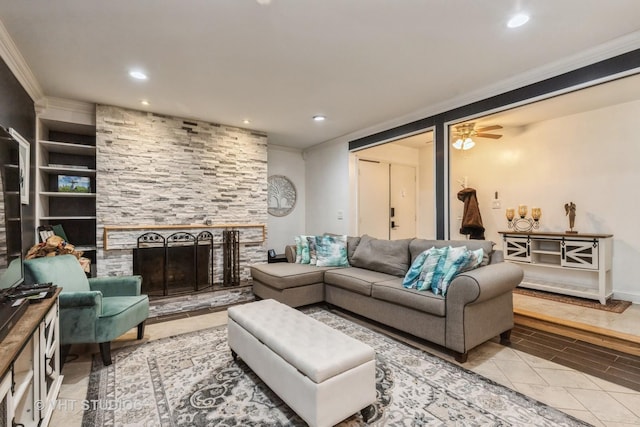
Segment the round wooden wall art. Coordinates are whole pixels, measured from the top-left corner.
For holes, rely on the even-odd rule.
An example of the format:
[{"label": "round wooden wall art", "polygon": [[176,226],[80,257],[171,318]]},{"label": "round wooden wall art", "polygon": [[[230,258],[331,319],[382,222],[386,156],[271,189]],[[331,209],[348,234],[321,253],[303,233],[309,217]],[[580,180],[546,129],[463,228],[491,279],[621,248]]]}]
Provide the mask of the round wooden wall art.
[{"label": "round wooden wall art", "polygon": [[285,176],[281,175],[273,175],[268,177],[268,214],[278,217],[282,217],[288,215],[295,207],[297,196],[295,185]]}]

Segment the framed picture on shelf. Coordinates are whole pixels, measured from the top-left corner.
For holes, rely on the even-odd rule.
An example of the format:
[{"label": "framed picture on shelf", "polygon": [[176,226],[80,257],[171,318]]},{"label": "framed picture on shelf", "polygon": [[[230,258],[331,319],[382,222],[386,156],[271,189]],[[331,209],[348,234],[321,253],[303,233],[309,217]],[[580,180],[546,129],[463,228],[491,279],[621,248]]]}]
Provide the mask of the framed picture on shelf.
[{"label": "framed picture on shelf", "polygon": [[63,175],[58,175],[58,192],[91,193],[90,184],[90,178],[88,177],[75,176]]},{"label": "framed picture on shelf", "polygon": [[30,143],[14,129],[10,127],[9,132],[13,138],[17,140],[19,144],[19,165],[20,187],[20,198],[22,204],[29,204],[29,182],[30,160]]}]

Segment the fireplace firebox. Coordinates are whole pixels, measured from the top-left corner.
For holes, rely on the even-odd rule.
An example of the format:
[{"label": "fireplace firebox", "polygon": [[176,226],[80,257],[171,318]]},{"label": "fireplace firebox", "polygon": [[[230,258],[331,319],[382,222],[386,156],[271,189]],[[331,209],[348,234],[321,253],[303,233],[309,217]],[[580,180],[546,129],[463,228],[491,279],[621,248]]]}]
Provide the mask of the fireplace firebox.
[{"label": "fireplace firebox", "polygon": [[183,232],[174,233],[166,238],[156,232],[148,232],[138,237],[137,246],[133,252],[133,272],[142,276],[142,292],[150,296],[167,296],[200,291],[212,287],[214,283],[214,241],[212,233],[205,231],[196,236],[192,234]]}]

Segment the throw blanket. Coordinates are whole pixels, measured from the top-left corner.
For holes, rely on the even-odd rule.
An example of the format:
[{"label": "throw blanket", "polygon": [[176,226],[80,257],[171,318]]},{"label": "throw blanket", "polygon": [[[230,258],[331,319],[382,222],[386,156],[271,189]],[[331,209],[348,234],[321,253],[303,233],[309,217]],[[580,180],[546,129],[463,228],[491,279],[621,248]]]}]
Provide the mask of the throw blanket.
[{"label": "throw blanket", "polygon": [[462,235],[469,235],[469,239],[484,240],[484,229],[480,212],[476,196],[476,190],[472,188],[466,188],[458,192],[457,197],[460,200],[464,202],[464,209],[460,231]]}]

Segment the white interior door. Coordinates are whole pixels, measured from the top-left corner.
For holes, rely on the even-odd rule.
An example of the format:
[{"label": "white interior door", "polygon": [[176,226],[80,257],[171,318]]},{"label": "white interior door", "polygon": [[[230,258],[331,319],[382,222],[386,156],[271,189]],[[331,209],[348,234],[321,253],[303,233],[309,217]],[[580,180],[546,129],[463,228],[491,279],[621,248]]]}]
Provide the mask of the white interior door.
[{"label": "white interior door", "polygon": [[366,234],[373,237],[381,239],[389,239],[389,227],[390,223],[389,212],[389,164],[382,162],[358,159],[358,234],[362,235]]},{"label": "white interior door", "polygon": [[410,238],[416,237],[416,167],[396,164],[391,164],[390,167],[390,237],[392,240]]}]

